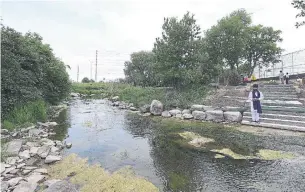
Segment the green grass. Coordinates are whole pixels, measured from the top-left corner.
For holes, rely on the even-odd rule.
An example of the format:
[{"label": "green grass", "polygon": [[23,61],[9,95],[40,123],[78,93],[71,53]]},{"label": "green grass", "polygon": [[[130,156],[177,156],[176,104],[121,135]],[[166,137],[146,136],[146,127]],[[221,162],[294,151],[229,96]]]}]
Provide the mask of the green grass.
[{"label": "green grass", "polygon": [[38,101],[30,102],[22,106],[15,107],[15,108],[6,115],[3,119],[2,125],[4,129],[12,130],[19,127],[27,125],[30,123],[35,123],[38,121],[46,121],[47,117],[47,106],[45,102],[40,100]]},{"label": "green grass", "polygon": [[203,100],[207,93],[208,89],[204,86],[199,85],[193,88],[191,87],[180,89],[167,88],[153,87],[138,87],[127,84],[117,83],[75,83],[71,86],[73,91],[84,95],[98,94],[102,97],[108,97],[119,96],[121,101],[132,103],[137,107],[141,106],[145,104],[150,104],[152,100],[156,99],[160,101],[164,104],[165,108],[168,109],[175,107],[187,108],[193,104],[203,104]]}]

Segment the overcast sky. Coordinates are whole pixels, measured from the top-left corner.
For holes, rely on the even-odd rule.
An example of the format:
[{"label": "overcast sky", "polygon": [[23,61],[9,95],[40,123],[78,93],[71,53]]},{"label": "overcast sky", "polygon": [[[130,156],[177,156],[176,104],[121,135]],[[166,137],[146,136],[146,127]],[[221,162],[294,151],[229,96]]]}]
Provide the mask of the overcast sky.
[{"label": "overcast sky", "polygon": [[[95,50],[99,50],[98,57],[98,81],[104,78],[112,79],[123,77],[124,61],[129,59],[130,53],[141,50],[151,50],[156,37],[160,36],[164,17],[176,16],[180,17],[188,11],[194,14],[203,31],[215,24],[219,19],[233,11],[240,8],[244,8],[252,14],[254,24],[261,24],[279,29],[283,31],[282,36],[284,40],[281,46],[286,52],[290,52],[305,48],[305,26],[298,29],[295,28],[295,16],[297,12],[291,5],[291,0],[202,0],[194,1],[186,0],[182,1],[178,0],[173,1],[167,0],[131,0],[67,1],[8,1],[2,0],[2,14],[4,24],[24,33],[30,31],[39,33],[43,38],[45,43],[50,44],[53,49],[55,54],[72,68],[68,71],[72,79],[76,81],[77,73],[77,66],[79,65],[80,71],[79,78],[81,79],[86,76],[90,78],[90,61],[95,64]],[[93,67],[92,77],[94,80],[94,75],[95,67]]]}]

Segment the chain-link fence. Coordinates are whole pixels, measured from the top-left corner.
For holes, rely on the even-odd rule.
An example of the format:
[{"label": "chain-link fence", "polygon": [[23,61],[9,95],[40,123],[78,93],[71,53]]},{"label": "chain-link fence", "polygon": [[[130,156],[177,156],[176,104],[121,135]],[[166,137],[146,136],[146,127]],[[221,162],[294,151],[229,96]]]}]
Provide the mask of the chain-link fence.
[{"label": "chain-link fence", "polygon": [[279,75],[280,71],[283,71],[284,74],[289,73],[289,75],[293,75],[304,74],[305,72],[305,49],[304,49],[302,50],[301,50],[283,55],[280,58],[280,62],[275,64],[268,67],[256,68],[254,71],[254,75],[258,78],[264,78],[275,77]]}]

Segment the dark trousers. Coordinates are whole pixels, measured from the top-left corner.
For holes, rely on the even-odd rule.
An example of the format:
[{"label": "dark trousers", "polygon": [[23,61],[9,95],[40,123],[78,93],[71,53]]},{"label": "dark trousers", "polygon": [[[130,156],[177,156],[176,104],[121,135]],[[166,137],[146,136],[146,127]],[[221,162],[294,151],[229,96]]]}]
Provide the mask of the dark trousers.
[{"label": "dark trousers", "polygon": [[284,79],[286,80],[286,84],[288,84],[289,78]]}]

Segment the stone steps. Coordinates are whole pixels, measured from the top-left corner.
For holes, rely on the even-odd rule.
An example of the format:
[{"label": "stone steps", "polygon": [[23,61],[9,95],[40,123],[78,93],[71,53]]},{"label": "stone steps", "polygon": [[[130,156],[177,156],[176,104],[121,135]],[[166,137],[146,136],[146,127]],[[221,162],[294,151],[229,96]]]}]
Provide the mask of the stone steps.
[{"label": "stone steps", "polygon": [[298,98],[296,96],[294,97],[278,96],[264,96],[264,100],[276,100],[291,101],[298,101]]},{"label": "stone steps", "polygon": [[[259,116],[263,118],[264,118],[281,119],[297,121],[304,121],[305,123],[305,115],[303,114],[297,114],[293,113],[287,114],[288,113],[284,114],[267,113],[263,113]],[[251,112],[244,112],[243,116],[247,116],[251,117]]]},{"label": "stone steps", "polygon": [[[305,127],[305,121],[301,121],[285,119],[278,119],[262,117],[261,119],[260,117],[260,121],[263,123],[277,124],[286,125],[291,125],[296,126]],[[251,121],[252,120],[251,116],[243,116],[243,120]]]},{"label": "stone steps", "polygon": [[298,98],[297,94],[296,93],[294,94],[295,93],[290,93],[276,92],[271,92],[273,93],[267,92],[269,93],[263,93],[264,95],[264,97],[285,97]]},{"label": "stone steps", "polygon": [[287,125],[282,124],[266,123],[265,122],[257,123],[246,120],[243,120],[241,123],[244,125],[249,125],[259,127],[263,127],[277,129],[287,130],[296,131],[305,132],[305,127],[303,126]]}]

